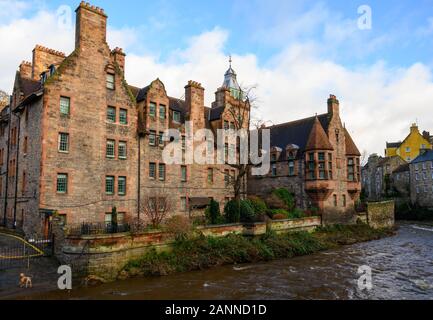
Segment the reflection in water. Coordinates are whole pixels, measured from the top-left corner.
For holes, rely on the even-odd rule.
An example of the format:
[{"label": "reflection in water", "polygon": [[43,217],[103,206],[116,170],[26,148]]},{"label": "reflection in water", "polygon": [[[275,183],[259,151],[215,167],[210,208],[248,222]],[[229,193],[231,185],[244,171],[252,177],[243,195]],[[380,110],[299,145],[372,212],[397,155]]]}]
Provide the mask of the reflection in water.
[{"label": "reflection in water", "polygon": [[[55,292],[42,295],[36,298],[63,299],[231,299],[357,299],[433,299],[433,228],[408,224],[402,224],[397,236],[376,241],[354,245],[314,255],[285,260],[241,266],[228,266],[205,271],[192,272],[157,278],[134,279],[108,284],[93,288],[78,289],[69,293]],[[357,287],[358,267],[363,265],[371,266],[373,274],[373,290],[360,292]]]}]

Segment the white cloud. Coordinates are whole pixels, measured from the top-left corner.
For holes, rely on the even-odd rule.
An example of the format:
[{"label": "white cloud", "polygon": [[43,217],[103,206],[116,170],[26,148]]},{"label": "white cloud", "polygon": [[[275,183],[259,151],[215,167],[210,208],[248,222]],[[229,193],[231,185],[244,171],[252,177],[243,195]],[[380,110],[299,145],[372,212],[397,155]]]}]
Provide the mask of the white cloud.
[{"label": "white cloud", "polygon": [[[256,94],[259,99],[259,115],[265,120],[270,120],[274,123],[279,123],[326,112],[326,100],[330,93],[337,95],[341,103],[342,118],[361,150],[383,153],[386,141],[401,140],[406,136],[411,123],[418,119],[421,130],[433,128],[433,118],[429,117],[433,99],[432,69],[419,63],[406,68],[394,68],[381,61],[363,67],[349,68],[321,55],[319,41],[297,41],[287,41],[288,45],[266,61],[259,61],[254,53],[233,56],[233,65],[238,74],[239,81],[245,85],[258,85]],[[145,86],[158,77],[165,83],[168,92],[171,96],[180,97],[184,96],[184,87],[188,80],[195,80],[202,83],[206,90],[206,104],[210,106],[216,90],[222,83],[224,73],[228,66],[226,44],[230,35],[227,30],[216,27],[212,30],[204,32],[191,39],[186,48],[174,50],[163,61],[157,55],[128,53],[126,62],[127,80],[132,85]],[[37,43],[68,53],[72,50],[74,42],[74,30],[58,28],[56,14],[42,10],[29,19],[19,18],[0,26],[0,38],[4,42],[0,49],[0,88],[11,89],[14,73],[21,60],[30,60],[33,47]],[[112,46],[128,47],[138,40],[138,33],[132,28],[115,29],[109,28],[109,41]],[[344,41],[350,38],[344,29],[334,26],[325,30],[325,34],[330,40],[334,34],[339,42]]]}]

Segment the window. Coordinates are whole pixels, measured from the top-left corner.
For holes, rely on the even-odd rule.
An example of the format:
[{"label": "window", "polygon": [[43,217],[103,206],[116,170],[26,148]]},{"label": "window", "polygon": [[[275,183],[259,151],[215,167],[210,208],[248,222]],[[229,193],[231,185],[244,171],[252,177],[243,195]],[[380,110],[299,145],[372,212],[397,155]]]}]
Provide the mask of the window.
[{"label": "window", "polygon": [[415,170],[418,171],[419,169],[419,165],[417,164],[415,164]]},{"label": "window", "polygon": [[337,195],[333,195],[334,205],[336,208],[338,205],[338,200]]},{"label": "window", "polygon": [[272,153],[271,156],[271,162],[276,162],[277,160],[277,155],[274,153]]},{"label": "window", "polygon": [[162,105],[160,105],[159,108],[159,118],[161,119],[165,119],[166,117],[166,106]]},{"label": "window", "polygon": [[225,157],[226,162],[228,160],[229,152],[229,145],[226,143],[224,147]]},{"label": "window", "polygon": [[24,194],[26,189],[26,172],[24,171],[22,175],[22,187],[21,191],[23,195]]},{"label": "window", "polygon": [[328,179],[331,180],[333,179],[333,168],[332,161],[333,157],[332,153],[328,153]]},{"label": "window", "polygon": [[426,180],[427,180],[427,173],[425,172],[423,172],[423,179]]},{"label": "window", "polygon": [[119,159],[125,160],[127,157],[127,142],[121,141],[120,140],[118,147],[118,155]]},{"label": "window", "polygon": [[68,189],[68,175],[66,174],[57,174],[57,193],[66,194]]},{"label": "window", "polygon": [[425,144],[421,144],[421,149],[426,149],[426,145]]},{"label": "window", "polygon": [[417,172],[415,175],[415,180],[419,181],[419,175]]},{"label": "window", "polygon": [[166,173],[165,168],[166,170],[165,164],[159,164],[159,180],[161,181],[165,181],[166,175]]},{"label": "window", "polygon": [[[122,226],[124,223],[126,213],[122,212],[118,212],[117,215],[117,224],[118,226]],[[106,226],[111,226],[112,222],[113,224],[112,214],[111,212],[105,214],[105,222]]]},{"label": "window", "polygon": [[343,207],[346,207],[347,205],[346,195],[342,195],[344,196],[341,198],[343,198],[343,202],[342,203]]},{"label": "window", "polygon": [[212,184],[214,181],[214,172],[213,168],[208,168],[207,173],[207,179],[208,183]]},{"label": "window", "polygon": [[186,182],[187,180],[187,167],[185,166],[181,166],[181,180],[182,182]]},{"label": "window", "polygon": [[120,109],[119,114],[119,123],[123,125],[127,125],[128,123],[128,111],[125,109]]},{"label": "window", "polygon": [[308,156],[308,160],[307,169],[308,173],[307,175],[308,179],[313,180],[314,180],[316,175],[315,172],[315,166],[314,153],[309,153]]},{"label": "window", "polygon": [[406,147],[406,153],[410,153],[411,152],[411,148],[410,147]]},{"label": "window", "polygon": [[149,178],[154,179],[156,178],[156,164],[154,163],[150,163],[149,166]]},{"label": "window", "polygon": [[121,196],[125,196],[126,194],[126,184],[127,178],[125,177],[119,177],[118,180],[118,194]]},{"label": "window", "polygon": [[321,180],[325,180],[326,178],[326,170],[325,157],[325,153],[321,152],[318,153],[318,157],[319,163],[318,162],[319,174],[319,179]]},{"label": "window", "polygon": [[113,195],[114,193],[114,187],[115,177],[113,176],[107,176],[106,179],[105,187],[105,191],[107,195]]},{"label": "window", "polygon": [[[25,156],[28,152],[28,138],[26,135],[24,138],[24,143],[23,141],[24,146],[23,147]],[[0,164],[2,164],[2,161],[0,161]]]},{"label": "window", "polygon": [[224,130],[229,130],[229,122],[228,121],[224,121]]},{"label": "window", "polygon": [[152,146],[156,146],[156,131],[152,131],[154,130],[150,131],[149,138],[149,145]]},{"label": "window", "polygon": [[149,106],[149,114],[151,117],[155,117],[156,115],[156,104],[151,102]]},{"label": "window", "polygon": [[182,136],[182,150],[185,150],[186,148],[186,137],[184,136]]},{"label": "window", "polygon": [[61,152],[68,152],[69,150],[69,134],[65,133],[59,133],[58,150]]},{"label": "window", "polygon": [[420,189],[417,185],[416,189],[416,193],[419,194],[420,193]]},{"label": "window", "polygon": [[70,114],[70,98],[66,97],[60,97],[60,114],[62,115],[69,116]]},{"label": "window", "polygon": [[114,90],[115,88],[115,78],[114,74],[108,73],[107,72],[106,81],[106,87],[111,90]]},{"label": "window", "polygon": [[159,135],[158,140],[159,146],[163,147],[165,143],[164,140],[164,132],[159,132]]},{"label": "window", "polygon": [[106,157],[109,158],[114,159],[115,157],[115,140],[107,140],[106,145]]},{"label": "window", "polygon": [[426,162],[422,163],[422,169],[425,170],[426,170],[426,163],[424,163]]},{"label": "window", "polygon": [[427,193],[428,191],[428,187],[426,186],[424,186],[424,193]]},{"label": "window", "polygon": [[181,121],[181,116],[180,112],[177,111],[173,111],[173,122],[180,123]]},{"label": "window", "polygon": [[234,122],[230,122],[230,130],[235,130],[235,123]]},{"label": "window", "polygon": [[348,181],[355,181],[355,172],[354,159],[352,158],[350,158],[346,161],[348,161],[347,167],[348,173]]},{"label": "window", "polygon": [[272,166],[272,175],[273,177],[277,176],[277,166],[278,165],[274,164]]},{"label": "window", "polygon": [[187,198],[185,197],[181,197],[180,202],[180,210],[184,212],[187,211]]},{"label": "window", "polygon": [[289,170],[289,176],[294,176],[295,174],[295,163],[292,159],[291,162],[290,160],[288,164]]},{"label": "window", "polygon": [[108,107],[107,110],[107,121],[113,123],[117,122],[116,121],[116,108],[114,107]]}]

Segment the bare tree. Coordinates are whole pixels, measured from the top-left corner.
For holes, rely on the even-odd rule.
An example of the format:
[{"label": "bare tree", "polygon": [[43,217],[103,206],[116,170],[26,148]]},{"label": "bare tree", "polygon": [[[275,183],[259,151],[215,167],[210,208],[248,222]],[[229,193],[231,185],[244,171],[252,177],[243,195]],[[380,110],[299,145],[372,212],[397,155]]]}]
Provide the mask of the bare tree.
[{"label": "bare tree", "polygon": [[5,91],[1,90],[0,91],[0,111],[6,106],[8,105],[9,101],[9,96]]},{"label": "bare tree", "polygon": [[154,189],[144,196],[140,208],[141,212],[143,213],[151,224],[153,228],[158,228],[161,224],[167,217],[173,208],[173,204],[170,196],[168,192],[163,189]]},{"label": "bare tree", "polygon": [[[258,129],[265,123],[261,120],[252,120],[251,113],[254,108],[256,108],[257,98],[253,95],[257,86],[252,86],[247,88],[241,88],[239,93],[231,96],[234,98],[227,108],[227,112],[229,116],[228,120],[232,122],[236,131],[243,129],[247,131],[247,136],[250,137],[251,128]],[[242,190],[245,184],[245,181],[252,164],[248,156],[248,163],[241,163],[240,158],[240,154],[238,154],[236,163],[227,163],[231,168],[235,169],[237,174],[234,175],[230,174],[229,184],[233,187],[234,195],[236,200],[240,200],[242,195],[247,190]],[[237,140],[236,147],[240,153],[241,149],[238,141]]]}]

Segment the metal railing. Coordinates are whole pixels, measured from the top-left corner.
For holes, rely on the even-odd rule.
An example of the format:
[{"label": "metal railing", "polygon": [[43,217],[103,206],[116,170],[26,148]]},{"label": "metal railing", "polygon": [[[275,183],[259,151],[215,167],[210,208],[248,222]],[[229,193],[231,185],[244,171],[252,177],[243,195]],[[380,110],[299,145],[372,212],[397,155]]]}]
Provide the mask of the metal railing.
[{"label": "metal railing", "polygon": [[131,228],[129,224],[125,223],[116,225],[109,223],[80,223],[82,224],[70,225],[67,226],[68,230],[68,234],[74,236],[91,235],[95,235],[114,234],[119,233],[130,232]]}]

